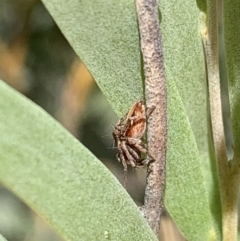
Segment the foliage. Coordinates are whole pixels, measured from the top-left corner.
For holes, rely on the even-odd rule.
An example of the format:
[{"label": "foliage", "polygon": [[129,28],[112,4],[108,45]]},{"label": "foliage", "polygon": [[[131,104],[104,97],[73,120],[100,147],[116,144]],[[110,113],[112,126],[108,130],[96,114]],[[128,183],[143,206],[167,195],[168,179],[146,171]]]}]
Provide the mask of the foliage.
[{"label": "foliage", "polygon": [[0,82],[0,117],[1,121],[0,128],[1,133],[0,148],[0,179],[2,183],[16,194],[34,210],[38,213],[67,240],[103,240],[107,239],[114,240],[157,240],[135,205],[118,182],[100,161],[54,120],[45,112],[2,82]]},{"label": "foliage", "polygon": [[[154,240],[154,236],[127,195],[111,175],[86,148],[80,144],[47,115],[1,83],[0,115],[1,119],[1,163],[3,167],[0,171],[1,181],[44,217],[60,233],[67,239],[78,240],[79,236],[91,240],[107,239],[114,240]],[[199,10],[196,4],[190,1],[174,1],[162,0],[160,4],[165,64],[168,86],[168,136],[166,206],[181,231],[188,240],[220,240],[221,215],[216,171],[209,138],[210,134],[208,118],[206,78],[203,54],[199,29]],[[109,1],[97,0],[93,2],[85,0],[42,0],[46,7],[75,51],[87,67],[116,113],[121,117],[134,102],[143,97],[143,74],[139,44],[139,40],[134,1],[123,0],[117,1]],[[51,137],[45,134],[51,132]],[[16,115],[19,120],[15,122]]]}]

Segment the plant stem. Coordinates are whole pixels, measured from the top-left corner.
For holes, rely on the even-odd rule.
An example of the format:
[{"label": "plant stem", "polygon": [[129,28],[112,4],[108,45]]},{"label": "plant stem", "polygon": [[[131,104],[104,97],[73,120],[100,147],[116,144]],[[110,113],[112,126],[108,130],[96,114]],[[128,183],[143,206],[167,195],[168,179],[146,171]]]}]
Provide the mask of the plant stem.
[{"label": "plant stem", "polygon": [[222,222],[223,232],[222,230],[223,236],[223,241],[237,241],[238,225],[238,197],[239,179],[239,175],[240,174],[231,172],[230,173],[229,169],[225,179],[222,180],[222,185],[220,185],[222,189],[222,194],[221,192],[222,198],[221,197],[222,203],[222,216],[223,224]]},{"label": "plant stem", "polygon": [[[207,0],[207,15],[203,21],[202,38],[206,57],[208,81],[210,104],[210,110],[212,129],[213,140],[217,165],[221,199],[222,215],[222,241],[237,241],[237,226],[238,222],[237,217],[237,198],[239,182],[239,174],[234,171],[229,165],[227,155],[224,131],[220,85],[219,68],[218,38],[218,28],[217,5],[216,0]],[[207,19],[207,23],[205,23],[205,19]]]},{"label": "plant stem", "polygon": [[167,126],[167,95],[162,46],[162,40],[160,31],[157,0],[135,0],[138,19],[142,53],[144,65],[145,79],[145,91],[146,105],[148,109],[155,108],[148,119],[147,135],[149,158],[154,160],[149,162],[147,180],[143,210],[144,215],[153,231],[158,236],[162,211],[164,204],[165,177],[166,161]]}]

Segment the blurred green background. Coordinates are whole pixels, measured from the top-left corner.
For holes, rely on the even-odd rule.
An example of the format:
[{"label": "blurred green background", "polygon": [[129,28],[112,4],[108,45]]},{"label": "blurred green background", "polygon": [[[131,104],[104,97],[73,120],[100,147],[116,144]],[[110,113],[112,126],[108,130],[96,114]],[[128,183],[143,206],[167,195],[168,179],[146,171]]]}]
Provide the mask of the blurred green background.
[{"label": "blurred green background", "polygon": [[[84,65],[71,48],[51,17],[39,0],[0,0],[0,78],[35,102],[53,116],[107,166],[122,183],[123,169],[120,163],[115,159],[116,151],[113,147],[112,130],[117,120],[117,117]],[[42,219],[33,212],[16,197],[2,186],[0,186],[0,233],[10,241],[40,241],[61,240]],[[135,171],[129,170],[128,177],[128,191],[138,205],[142,206],[145,182],[145,170],[139,170]],[[178,240],[184,240],[165,210],[163,215],[160,234],[161,240],[171,241]]]}]

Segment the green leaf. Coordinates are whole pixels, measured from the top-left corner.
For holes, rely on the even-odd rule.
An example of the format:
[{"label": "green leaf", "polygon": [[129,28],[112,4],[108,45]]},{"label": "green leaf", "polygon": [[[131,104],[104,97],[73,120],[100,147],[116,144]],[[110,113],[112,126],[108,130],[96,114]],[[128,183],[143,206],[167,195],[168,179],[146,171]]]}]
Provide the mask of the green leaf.
[{"label": "green leaf", "polygon": [[[199,11],[196,4],[190,0],[186,1],[162,0],[161,5],[161,15],[165,63],[168,85],[168,139],[166,207],[188,240],[215,240],[220,230],[220,211],[218,187],[214,169],[214,164],[211,160],[211,149],[209,145],[209,134],[207,108],[207,99],[204,60],[200,38],[200,32],[198,23]],[[119,115],[123,115],[132,104],[142,96],[142,80],[141,76],[142,70],[139,45],[139,40],[134,2],[126,0],[112,1],[95,0],[94,2],[85,0],[72,0],[68,1],[60,0],[42,0],[69,42],[92,74],[101,89],[115,111]]]},{"label": "green leaf", "polygon": [[4,237],[0,234],[0,241],[7,241]]},{"label": "green leaf", "polygon": [[61,236],[67,240],[156,240],[156,238],[141,215],[138,209],[117,180],[112,175],[103,164],[59,124],[39,107],[32,103],[2,82],[0,82],[0,131],[1,135],[0,142],[0,181],[46,220]]},{"label": "green leaf", "polygon": [[137,28],[137,18],[135,13],[134,2],[125,0],[117,1],[108,1],[98,0],[94,1],[82,0],[72,0],[67,2],[63,0],[54,0],[50,1],[44,0],[43,2],[71,45],[94,77],[106,97],[118,115],[120,116],[128,111],[129,107],[137,100],[143,97],[143,89],[141,79],[141,62],[139,48],[139,44]]},{"label": "green leaf", "polygon": [[[227,121],[228,125],[232,126],[232,133],[228,130],[232,135],[233,132],[233,144],[231,139],[231,144],[233,148],[234,154],[234,159],[237,163],[237,167],[239,170],[240,156],[240,123],[239,121],[240,103],[239,99],[240,95],[240,68],[239,70],[240,62],[240,46],[239,37],[240,31],[239,27],[240,21],[240,13],[239,2],[235,0],[231,1],[227,0],[223,2],[223,10],[222,8],[223,16],[223,40],[224,46],[222,51],[225,52],[223,56],[223,63],[226,64],[226,69],[223,70],[227,77],[228,83],[229,96],[230,104],[230,119],[227,115]],[[240,231],[238,228],[238,240],[240,240]]]},{"label": "green leaf", "polygon": [[197,146],[193,133],[182,104],[180,96],[177,91],[174,81],[167,86],[173,91],[169,91],[169,96],[168,111],[169,115],[168,120],[168,141],[167,164],[167,182],[165,202],[168,210],[180,229],[188,240],[216,240],[217,234],[212,222],[210,206],[204,181],[204,176],[202,170],[202,165]]},{"label": "green leaf", "polygon": [[239,2],[235,0],[231,1],[227,0],[223,2],[223,32],[225,48],[226,53],[224,57],[226,56],[226,70],[227,74],[230,104],[232,124],[234,139],[234,153],[238,159],[238,164],[240,161],[240,124],[239,120],[240,106],[239,96],[240,96],[240,46],[239,42],[240,30],[239,28],[240,24],[240,13]]},{"label": "green leaf", "polygon": [[[192,181],[194,181],[194,174],[196,179],[201,176],[202,180],[200,185],[206,185],[203,188],[208,195],[209,215],[211,215],[214,226],[210,228],[207,238],[202,238],[205,240],[220,239],[221,235],[221,209],[216,164],[214,158],[213,148],[211,142],[211,133],[209,121],[208,104],[207,100],[208,96],[204,57],[200,33],[199,18],[199,5],[194,4],[190,1],[174,1],[160,0],[161,18],[161,22],[163,37],[165,64],[168,84],[175,83],[177,90],[175,92],[170,86],[168,91],[170,101],[168,113],[170,119],[175,119],[173,125],[173,129],[182,122],[182,131],[188,126],[188,121],[194,136],[194,140],[190,135],[183,137],[179,136],[181,129],[172,131],[169,120],[169,140],[174,139],[175,143],[173,150],[170,147],[169,153],[176,151],[176,145],[181,151],[182,141],[184,141],[184,147],[189,140],[188,145],[193,149],[180,154],[178,158],[174,152],[175,159],[168,158],[169,165],[172,170],[177,160],[183,158],[188,159],[190,163],[186,163],[186,168],[191,167],[188,174],[189,181],[192,172]],[[182,107],[178,104],[173,104],[171,113],[171,96],[177,96],[177,91],[181,97],[178,101],[183,103],[185,114],[177,113]],[[186,192],[194,193],[194,186],[196,189],[198,185],[193,185],[192,189]],[[196,143],[197,149],[195,155],[191,154]],[[199,170],[199,175],[195,174],[195,164]],[[182,218],[178,226],[186,225]],[[183,125],[184,114],[187,119]],[[177,166],[174,173],[171,174],[175,176],[177,172]],[[201,195],[197,202],[199,203],[201,199]],[[204,9],[204,3],[200,6]],[[183,174],[180,179],[184,178]],[[179,141],[175,140],[179,137]],[[181,162],[181,170],[183,166]],[[193,201],[191,205],[195,205]]]}]

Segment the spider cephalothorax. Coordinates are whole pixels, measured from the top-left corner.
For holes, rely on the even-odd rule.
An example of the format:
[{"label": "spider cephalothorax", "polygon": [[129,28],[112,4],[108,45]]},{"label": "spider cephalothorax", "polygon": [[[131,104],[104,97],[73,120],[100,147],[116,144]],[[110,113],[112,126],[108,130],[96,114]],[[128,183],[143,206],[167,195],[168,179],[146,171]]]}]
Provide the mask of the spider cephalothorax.
[{"label": "spider cephalothorax", "polygon": [[118,150],[117,159],[122,162],[124,169],[125,174],[127,170],[127,164],[135,168],[143,165],[143,161],[142,156],[143,153],[147,153],[147,150],[142,138],[144,135],[146,128],[146,108],[143,101],[137,101],[126,115],[126,116],[120,119],[116,125],[112,133],[115,141],[115,145]]}]

